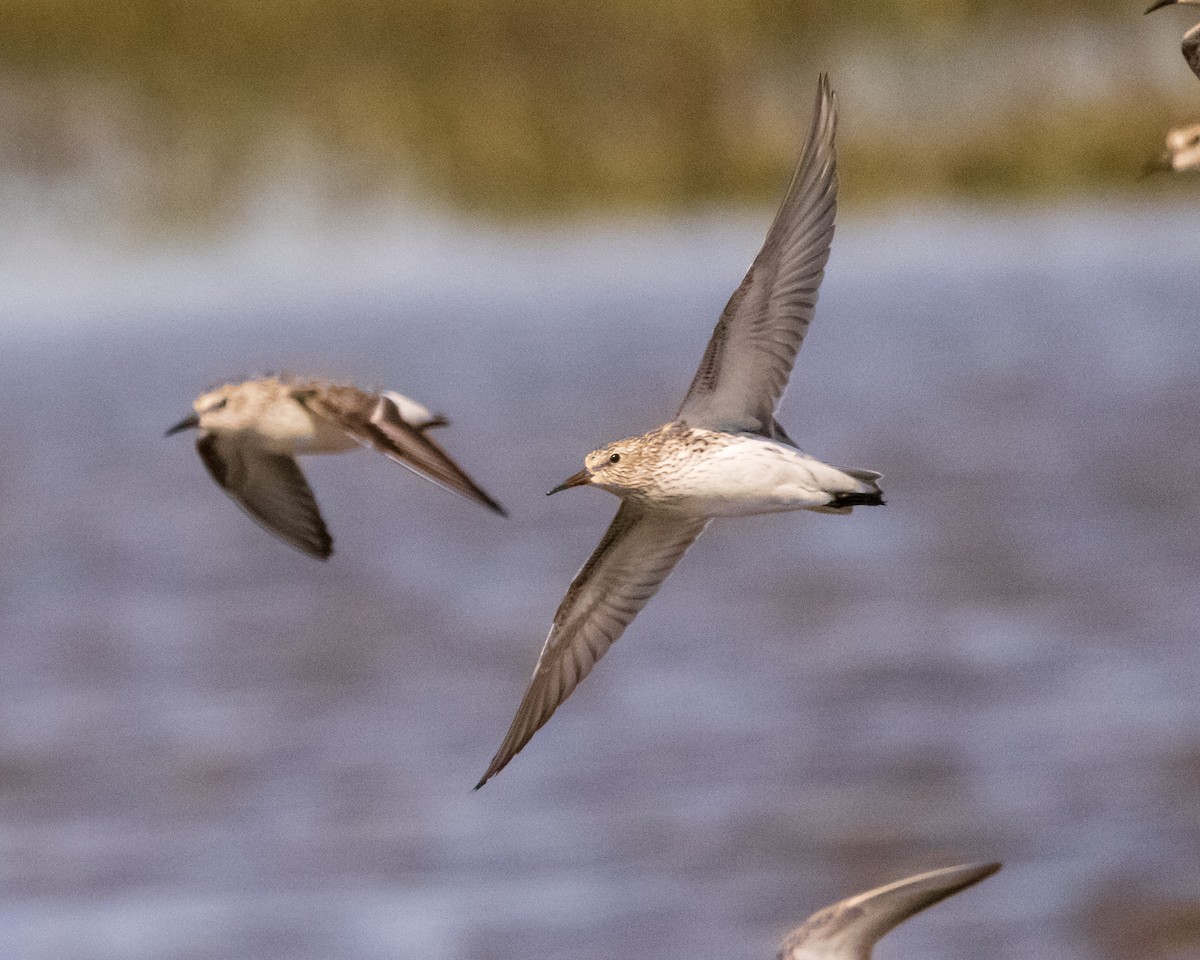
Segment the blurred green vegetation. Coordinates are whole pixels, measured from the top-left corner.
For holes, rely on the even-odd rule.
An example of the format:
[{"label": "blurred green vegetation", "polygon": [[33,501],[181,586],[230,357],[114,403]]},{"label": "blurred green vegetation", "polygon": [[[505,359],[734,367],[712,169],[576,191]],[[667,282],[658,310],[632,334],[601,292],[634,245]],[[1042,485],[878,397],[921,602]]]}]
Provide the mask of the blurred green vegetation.
[{"label": "blurred green vegetation", "polygon": [[[72,176],[107,162],[126,172],[111,174],[159,217],[211,217],[230,212],[280,171],[324,170],[324,191],[347,198],[391,191],[429,193],[463,209],[503,215],[615,208],[669,209],[721,200],[769,200],[777,195],[805,127],[816,73],[827,68],[843,95],[842,148],[847,192],[869,197],[1049,195],[1131,184],[1169,125],[1182,121],[1178,101],[1135,58],[1075,66],[1059,63],[1045,37],[1100,34],[1102,55],[1145,30],[1140,5],[1121,0],[871,0],[607,0],[205,0],[0,0],[0,97],[12,122],[0,139],[0,167],[44,178]],[[1071,85],[1071,70],[1097,71],[1097,82]],[[1180,55],[1170,42],[1152,54],[1164,61]],[[1160,27],[1178,37],[1187,23]]]}]

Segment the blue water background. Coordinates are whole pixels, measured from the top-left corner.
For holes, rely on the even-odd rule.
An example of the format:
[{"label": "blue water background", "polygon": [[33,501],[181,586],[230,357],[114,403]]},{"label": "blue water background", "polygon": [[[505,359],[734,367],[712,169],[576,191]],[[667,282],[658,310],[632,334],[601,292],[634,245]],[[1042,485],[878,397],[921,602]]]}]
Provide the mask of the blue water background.
[{"label": "blue water background", "polygon": [[[677,407],[718,313],[759,244],[770,212],[536,229],[482,228],[395,213],[316,229],[260,223],[218,243],[169,248],[74,244],[59,236],[9,237],[0,253],[0,644],[0,922],[9,955],[23,960],[661,958],[700,960],[772,957],[785,931],[824,903],[915,871],[966,861],[1003,859],[1001,874],[889,935],[882,959],[1130,957],[1116,933],[1200,892],[1200,262],[1191,210],[1124,202],[1042,210],[950,209],[845,218],[781,419],[800,444],[825,460],[883,471],[889,506],[844,518],[796,514],[715,523],[592,676],[506,771],[479,793],[470,792],[508,725],[562,592],[609,520],[616,501],[596,489],[544,498],[595,446],[657,426]],[[161,438],[204,387],[272,369],[331,376],[410,393],[451,418],[443,443],[512,513],[506,522],[370,454],[305,461],[338,551],[325,565],[293,552],[248,521],[209,480],[186,438]]]}]

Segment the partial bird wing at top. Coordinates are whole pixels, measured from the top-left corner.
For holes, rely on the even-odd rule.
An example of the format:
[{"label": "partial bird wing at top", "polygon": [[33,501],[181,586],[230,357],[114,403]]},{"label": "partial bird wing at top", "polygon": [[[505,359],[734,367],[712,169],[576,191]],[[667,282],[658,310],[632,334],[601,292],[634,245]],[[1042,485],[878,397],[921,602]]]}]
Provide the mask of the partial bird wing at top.
[{"label": "partial bird wing at top", "polygon": [[778,960],[869,960],[875,943],[898,924],[921,911],[997,872],[1001,866],[998,862],[945,868],[910,877],[846,899],[817,912],[787,936],[778,954]]},{"label": "partial bird wing at top", "polygon": [[505,739],[476,788],[481,787],[516,755],[585,677],[655,593],[681,557],[706,526],[709,520],[652,510],[625,500],[595,551],[575,577],[557,611],[532,678]]},{"label": "partial bird wing at top", "polygon": [[246,442],[209,433],[202,435],[196,442],[197,451],[206,467],[219,486],[255,520],[297,549],[321,559],[327,559],[332,553],[332,539],[320,514],[314,495],[298,465],[291,457],[266,452]]},{"label": "partial bird wing at top", "polygon": [[835,136],[837,105],[826,75],[821,74],[811,128],[789,189],[756,259],[720,317],[703,358],[677,416],[692,426],[732,432],[753,432],[776,437],[775,411],[786,387],[799,348],[814,315],[817,296],[834,231],[837,187]]},{"label": "partial bird wing at top", "polygon": [[484,491],[433,441],[423,432],[425,427],[437,425],[436,418],[420,427],[413,426],[402,417],[396,403],[389,394],[374,395],[349,386],[335,386],[316,391],[298,390],[297,399],[311,410],[332,420],[359,442],[374,449],[444,488],[482,504],[502,515],[506,515],[505,509]]},{"label": "partial bird wing at top", "polygon": [[[1196,75],[1200,79],[1200,24],[1194,26],[1184,34],[1182,44],[1182,53],[1185,60]],[[1157,0],[1144,11],[1148,14],[1157,10],[1180,3],[1200,4],[1200,0]]]},{"label": "partial bird wing at top", "polygon": [[1200,79],[1200,24],[1187,32],[1184,36],[1182,44],[1182,52],[1185,60],[1195,75]]}]

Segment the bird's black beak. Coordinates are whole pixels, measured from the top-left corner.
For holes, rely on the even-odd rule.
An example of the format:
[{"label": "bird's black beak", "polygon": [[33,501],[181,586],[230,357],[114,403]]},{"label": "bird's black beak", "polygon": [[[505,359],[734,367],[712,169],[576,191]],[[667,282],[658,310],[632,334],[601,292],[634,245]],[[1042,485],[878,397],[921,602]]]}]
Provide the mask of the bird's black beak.
[{"label": "bird's black beak", "polygon": [[187,429],[194,429],[199,427],[199,418],[197,414],[193,413],[171,427],[165,432],[164,436],[170,436]]},{"label": "bird's black beak", "polygon": [[566,489],[572,487],[591,484],[591,475],[586,468],[568,478],[562,483],[551,490],[546,494],[549,496]]},{"label": "bird's black beak", "polygon": [[1179,0],[1157,0],[1144,12],[1147,14],[1163,7],[1177,3]]}]

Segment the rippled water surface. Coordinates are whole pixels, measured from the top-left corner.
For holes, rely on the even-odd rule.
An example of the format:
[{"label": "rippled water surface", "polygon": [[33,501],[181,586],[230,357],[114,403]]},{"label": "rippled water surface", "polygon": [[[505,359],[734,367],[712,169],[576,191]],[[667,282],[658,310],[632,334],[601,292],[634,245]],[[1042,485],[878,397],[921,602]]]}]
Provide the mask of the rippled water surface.
[{"label": "rippled water surface", "polygon": [[[803,446],[825,459],[884,471],[889,507],[842,518],[800,514],[715,523],[603,663],[515,762],[480,793],[470,792],[509,722],[561,594],[615,509],[601,490],[544,497],[595,445],[654,427],[675,409],[720,309],[761,239],[768,215],[515,234],[391,222],[319,235],[260,232],[211,251],[113,255],[39,242],[8,243],[0,270],[0,545],[0,921],[9,955],[23,960],[213,958],[769,958],[789,926],[828,901],[918,870],[970,860],[1003,859],[1003,873],[891,934],[885,958],[1179,957],[1200,955],[1200,616],[1197,478],[1200,473],[1200,279],[1193,216],[1125,207],[1002,215],[971,209],[841,228],[817,316],[780,418]],[[210,384],[275,368],[401,388],[451,417],[444,444],[513,514],[506,522],[368,454],[306,462],[339,552],[325,565],[293,552],[250,523],[207,478],[187,439],[160,436]]]}]

